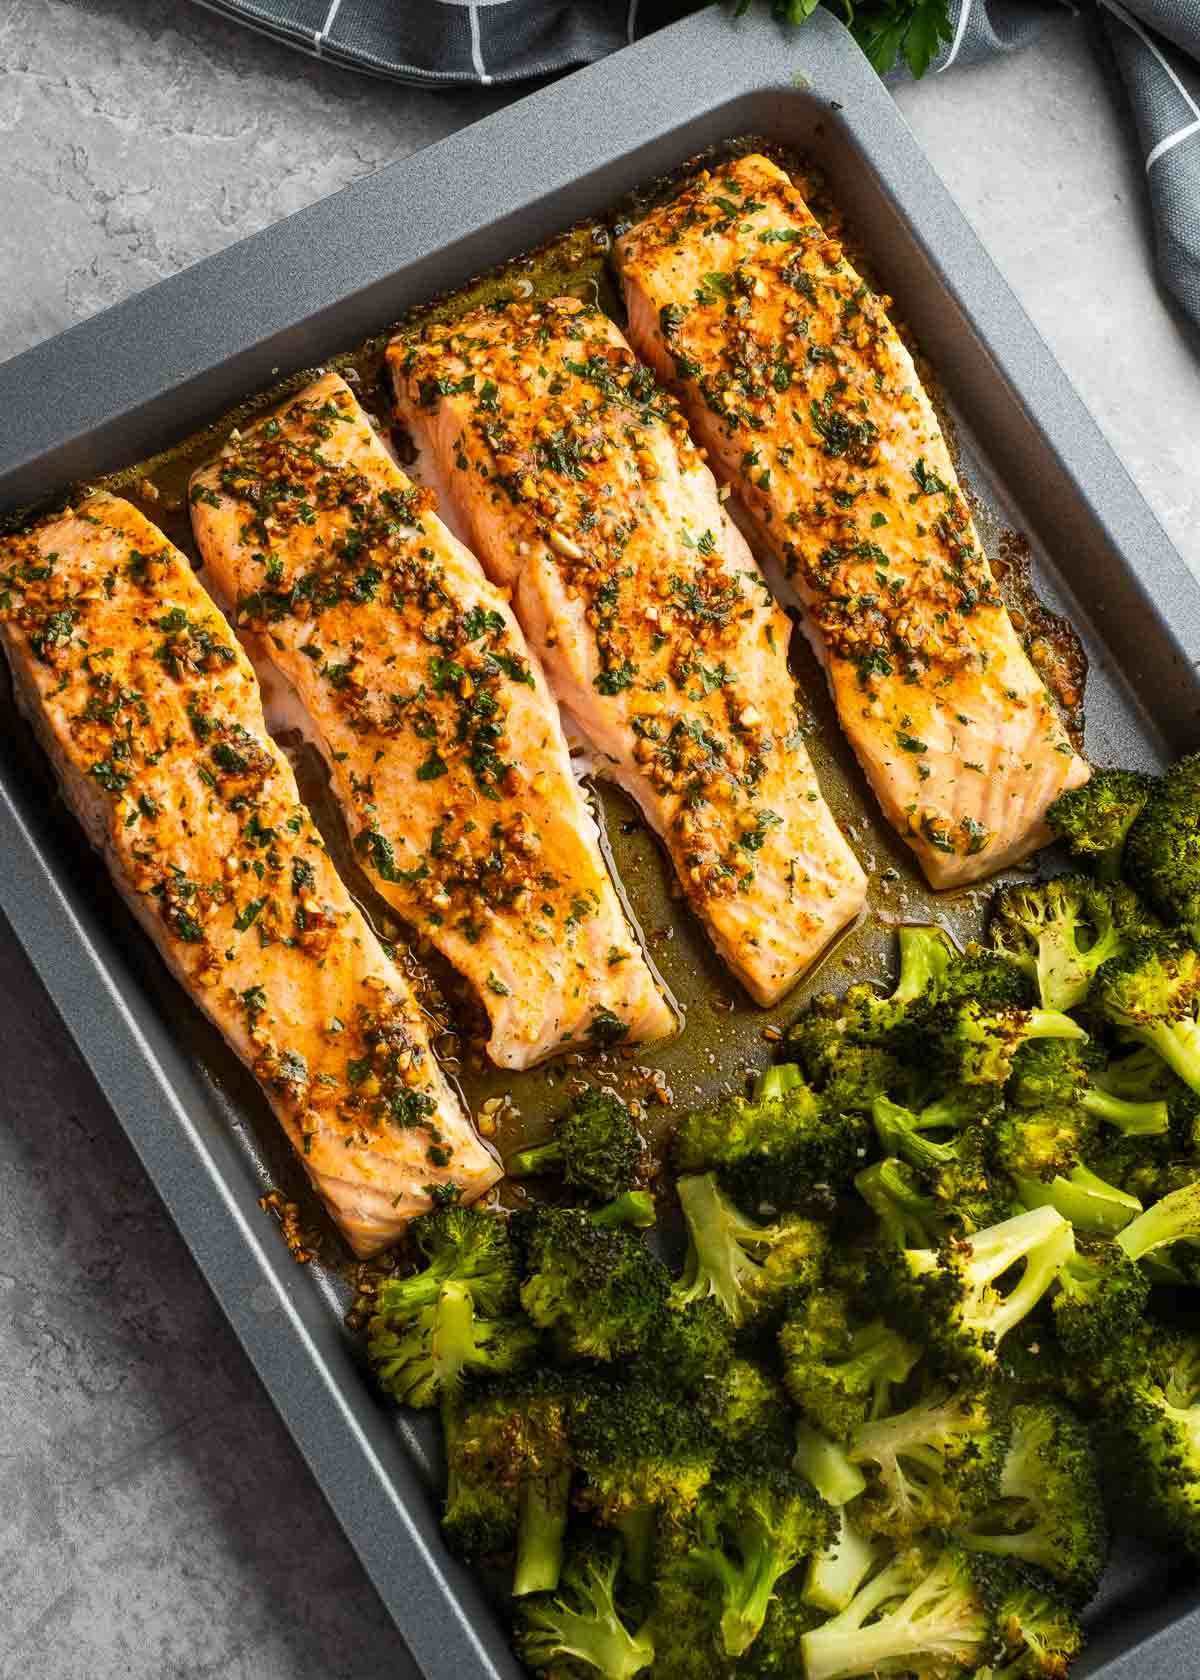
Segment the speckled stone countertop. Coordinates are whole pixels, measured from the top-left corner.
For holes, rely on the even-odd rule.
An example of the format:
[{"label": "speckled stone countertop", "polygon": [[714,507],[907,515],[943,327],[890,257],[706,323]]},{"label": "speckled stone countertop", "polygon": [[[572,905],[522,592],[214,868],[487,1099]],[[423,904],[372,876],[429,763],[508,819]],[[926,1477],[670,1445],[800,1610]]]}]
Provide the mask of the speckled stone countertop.
[{"label": "speckled stone countertop", "polygon": [[[408,1656],[23,958],[0,931],[0,1680],[410,1680]],[[335,72],[229,27],[182,0],[3,0],[0,27],[0,354],[2,358],[487,112],[512,93],[428,94]],[[1154,287],[1140,160],[1105,59],[1085,20],[1063,15],[1033,50],[981,70],[935,78],[898,95],[907,119],[1186,558],[1200,572],[1200,350]]]}]

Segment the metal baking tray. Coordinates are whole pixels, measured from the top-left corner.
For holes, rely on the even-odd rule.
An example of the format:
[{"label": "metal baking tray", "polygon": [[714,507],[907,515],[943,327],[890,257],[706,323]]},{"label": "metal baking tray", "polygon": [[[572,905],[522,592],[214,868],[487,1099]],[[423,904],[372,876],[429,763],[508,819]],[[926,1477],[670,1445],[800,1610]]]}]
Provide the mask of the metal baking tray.
[{"label": "metal baking tray", "polygon": [[[1040,594],[1072,619],[1090,656],[1086,745],[1092,757],[1154,765],[1200,742],[1200,590],[930,167],[886,92],[840,25],[821,10],[797,33],[758,13],[737,23],[713,8],[566,79],[0,366],[0,516],[136,462],[210,424],[247,397],[362,341],[409,308],[551,237],[708,146],[742,134],[764,135],[811,157],[938,376],[986,528],[1015,527],[1029,537]],[[0,706],[0,903],[428,1680],[517,1677],[498,1610],[481,1584],[447,1555],[438,1538],[432,1439],[371,1397],[342,1321],[345,1293],[332,1269],[297,1266],[256,1204],[263,1187],[296,1171],[248,1076],[172,986],[59,803],[24,729]],[[1172,1680],[1200,1672],[1200,1591],[1178,1560],[1132,1544],[1121,1547],[1091,1618],[1092,1643],[1079,1680]],[[901,853],[870,822],[860,789],[855,838],[873,848],[879,874]],[[742,1055],[766,1018],[741,1009],[726,1044]],[[698,947],[684,938],[667,977],[685,985]],[[946,910],[967,926],[985,895],[963,893]],[[878,929],[865,935],[871,961],[884,946]]]}]

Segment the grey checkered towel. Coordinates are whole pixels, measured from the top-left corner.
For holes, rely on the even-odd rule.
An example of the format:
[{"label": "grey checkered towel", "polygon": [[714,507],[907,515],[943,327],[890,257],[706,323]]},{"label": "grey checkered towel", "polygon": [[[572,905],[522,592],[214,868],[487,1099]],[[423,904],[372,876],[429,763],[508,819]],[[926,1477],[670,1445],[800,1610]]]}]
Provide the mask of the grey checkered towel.
[{"label": "grey checkered towel", "polygon": [[[640,0],[200,0],[204,5],[330,61],[406,81],[434,85],[511,80],[542,75],[603,56],[635,38]],[[1163,281],[1194,321],[1200,326],[1200,0],[1097,0],[1128,92],[1145,157]],[[952,36],[933,64],[934,71],[974,62],[1025,45],[1049,14],[1040,0],[950,0]],[[649,4],[643,22],[658,21]]]}]

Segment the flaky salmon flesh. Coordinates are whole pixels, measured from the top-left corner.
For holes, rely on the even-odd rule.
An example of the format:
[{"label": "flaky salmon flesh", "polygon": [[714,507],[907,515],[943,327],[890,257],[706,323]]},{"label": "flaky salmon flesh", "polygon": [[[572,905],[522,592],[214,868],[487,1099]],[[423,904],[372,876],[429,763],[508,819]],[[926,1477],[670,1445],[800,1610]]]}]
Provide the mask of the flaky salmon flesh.
[{"label": "flaky salmon flesh", "polygon": [[956,886],[1023,859],[1049,839],[1043,815],[1054,797],[1088,777],[998,595],[933,409],[885,308],[819,225],[783,170],[753,154],[701,174],[620,238],[616,250],[634,347],[680,393],[697,439],[750,514],[752,527],[787,579],[781,598],[799,604],[825,668],[842,727],[887,818],[913,849],[934,888]]},{"label": "flaky salmon flesh", "polygon": [[235,605],[236,621],[259,673],[279,672],[299,699],[366,871],[382,896],[471,982],[491,1020],[489,1054],[499,1066],[520,1069],[569,1046],[667,1037],[676,1023],[631,929],[601,856],[597,828],[572,769],[557,709],[504,595],[432,511],[432,494],[413,485],[392,459],[345,381],[332,371],[227,443],[217,461],[194,476],[189,499],[197,541],[219,593]]},{"label": "flaky salmon flesh", "polygon": [[236,639],[180,553],[130,503],[99,493],[27,533],[0,541],[0,631],[21,705],[54,765],[65,799],[102,855],[119,890],[169,967],[253,1072],[316,1188],[358,1255],[370,1255],[397,1238],[407,1220],[450,1192],[472,1201],[500,1177],[500,1165],[475,1133],[433,1056],[417,1000],[347,894],[299,797],[291,769],[267,734],[255,676]]},{"label": "flaky salmon flesh", "polygon": [[400,415],[453,503],[459,528],[495,583],[511,590],[517,618],[574,730],[591,746],[597,769],[627,789],[666,845],[685,895],[723,957],[757,1002],[768,1005],[787,991],[865,900],[864,874],[823,800],[801,735],[799,698],[787,665],[789,622],[774,604],[745,541],[725,516],[715,481],[689,438],[681,410],[636,359],[616,326],[592,305],[565,298],[479,309],[450,325],[422,325],[392,341],[388,358]]}]

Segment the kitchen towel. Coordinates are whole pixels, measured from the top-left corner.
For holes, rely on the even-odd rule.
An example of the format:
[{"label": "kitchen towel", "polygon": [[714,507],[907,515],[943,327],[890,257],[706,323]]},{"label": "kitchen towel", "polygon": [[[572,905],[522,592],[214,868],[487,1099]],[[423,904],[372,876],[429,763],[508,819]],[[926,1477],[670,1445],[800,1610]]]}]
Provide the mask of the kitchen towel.
[{"label": "kitchen towel", "polygon": [[[333,63],[428,86],[499,82],[542,76],[603,56],[634,39],[639,30],[639,0],[199,0],[205,6]],[[1131,104],[1145,162],[1162,282],[1200,328],[1200,0],[1096,0]],[[1040,0],[950,0],[951,32],[928,73],[936,74],[1023,46],[1050,14]]]}]

